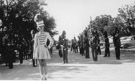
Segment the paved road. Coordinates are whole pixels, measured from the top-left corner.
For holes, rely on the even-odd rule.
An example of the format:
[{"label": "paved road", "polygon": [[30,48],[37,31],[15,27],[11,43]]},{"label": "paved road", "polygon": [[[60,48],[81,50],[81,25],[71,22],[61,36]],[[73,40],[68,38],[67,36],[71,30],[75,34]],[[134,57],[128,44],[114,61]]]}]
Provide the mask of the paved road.
[{"label": "paved road", "polygon": [[[48,70],[49,76],[48,81],[135,81],[135,51],[134,49],[132,50],[122,50],[121,53],[121,60],[116,60],[115,58],[114,51],[111,52],[111,57],[103,57],[104,52],[102,52],[102,55],[97,56],[99,57],[98,62],[94,62],[92,59],[92,58],[87,59],[79,54],[71,52],[69,52],[69,64],[63,64],[62,60],[63,59],[58,56],[57,51],[54,53],[51,60],[48,60]],[[0,80],[40,80],[40,76],[39,72],[38,67],[32,67],[32,65],[31,60],[26,60],[25,59],[24,64],[20,65],[19,63],[15,63],[14,65],[14,69],[8,69],[8,67],[1,65],[0,66]],[[91,57],[91,54],[90,55]]]}]

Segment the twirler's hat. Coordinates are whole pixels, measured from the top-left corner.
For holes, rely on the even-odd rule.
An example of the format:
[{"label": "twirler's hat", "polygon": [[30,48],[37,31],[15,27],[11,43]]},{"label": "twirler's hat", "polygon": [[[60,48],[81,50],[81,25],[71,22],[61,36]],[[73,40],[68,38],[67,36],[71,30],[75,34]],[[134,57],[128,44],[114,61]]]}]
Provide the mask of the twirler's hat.
[{"label": "twirler's hat", "polygon": [[35,15],[34,20],[35,21],[37,25],[37,29],[38,29],[43,26],[45,25],[42,17],[40,13],[39,13]]},{"label": "twirler's hat", "polygon": [[37,26],[43,26],[44,25],[44,21],[43,20],[38,22],[37,21]]}]

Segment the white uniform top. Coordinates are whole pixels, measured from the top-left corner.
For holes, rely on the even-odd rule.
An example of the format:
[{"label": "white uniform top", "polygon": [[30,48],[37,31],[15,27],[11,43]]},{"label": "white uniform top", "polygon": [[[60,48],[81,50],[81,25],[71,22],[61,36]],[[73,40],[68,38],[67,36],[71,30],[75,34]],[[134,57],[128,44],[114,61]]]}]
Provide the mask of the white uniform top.
[{"label": "white uniform top", "polygon": [[[49,48],[50,49],[52,47],[53,43],[53,41],[49,33],[47,32],[39,32],[35,34],[34,41],[34,53],[33,54],[34,58],[39,59],[50,59],[50,55],[48,49]],[[48,38],[50,42],[48,46],[45,44],[47,44],[47,40]]]}]

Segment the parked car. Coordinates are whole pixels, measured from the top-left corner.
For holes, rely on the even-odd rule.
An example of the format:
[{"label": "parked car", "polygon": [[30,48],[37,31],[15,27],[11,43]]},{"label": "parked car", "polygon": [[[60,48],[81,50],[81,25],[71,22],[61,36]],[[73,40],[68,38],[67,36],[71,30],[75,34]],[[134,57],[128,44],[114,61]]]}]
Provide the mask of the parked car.
[{"label": "parked car", "polygon": [[121,48],[124,48],[125,49],[132,46],[135,46],[135,36],[130,36],[126,37],[122,37],[120,38],[121,42]]}]

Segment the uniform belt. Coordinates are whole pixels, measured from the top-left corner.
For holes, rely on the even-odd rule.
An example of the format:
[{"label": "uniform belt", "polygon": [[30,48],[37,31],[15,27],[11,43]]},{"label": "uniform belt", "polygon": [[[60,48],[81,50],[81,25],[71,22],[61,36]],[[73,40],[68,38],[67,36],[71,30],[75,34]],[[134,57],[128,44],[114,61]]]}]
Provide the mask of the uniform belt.
[{"label": "uniform belt", "polygon": [[39,43],[39,45],[47,45],[44,43]]}]

